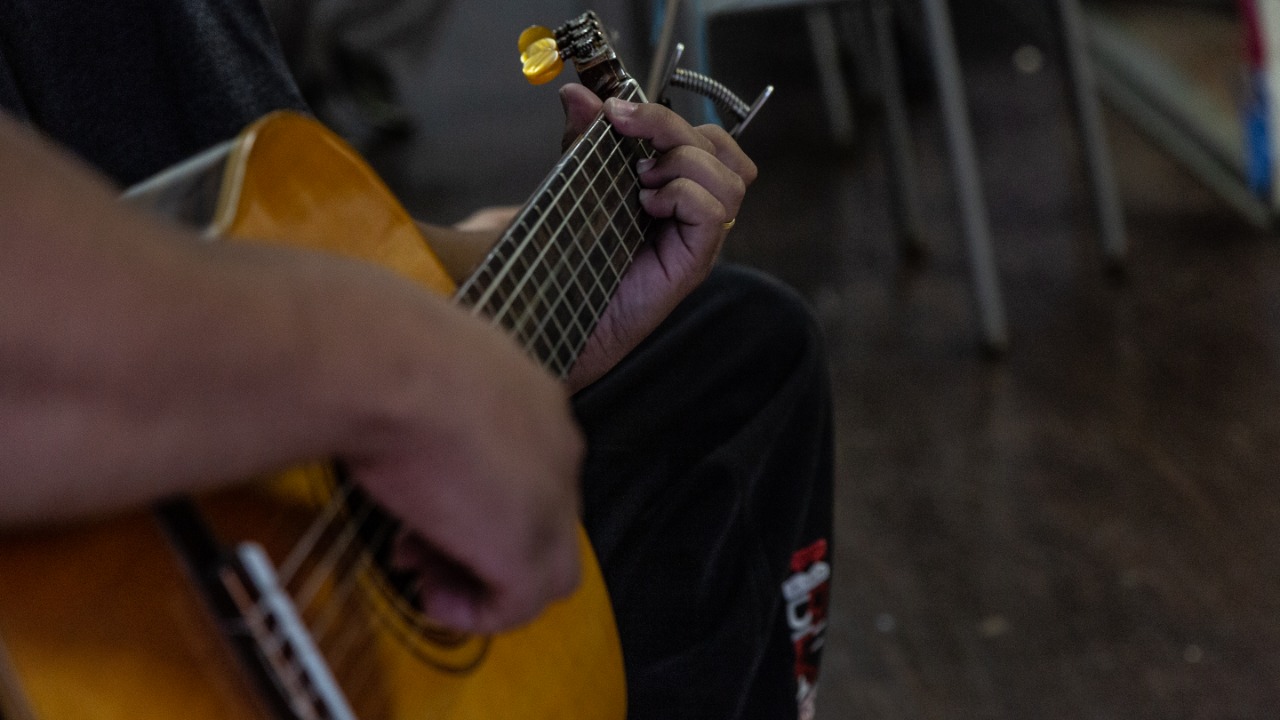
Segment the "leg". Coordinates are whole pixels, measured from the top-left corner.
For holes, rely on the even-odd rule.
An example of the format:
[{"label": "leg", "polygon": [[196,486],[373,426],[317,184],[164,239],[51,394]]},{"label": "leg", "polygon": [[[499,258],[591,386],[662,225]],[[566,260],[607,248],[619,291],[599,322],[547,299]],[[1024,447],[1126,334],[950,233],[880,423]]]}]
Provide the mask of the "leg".
[{"label": "leg", "polygon": [[806,310],[790,291],[756,273],[722,266],[664,325],[615,371],[575,399],[590,445],[584,484],[584,521],[599,554],[617,614],[628,674],[630,718],[797,718],[797,695],[814,682],[825,619],[831,513],[831,440],[828,383],[817,331]]}]

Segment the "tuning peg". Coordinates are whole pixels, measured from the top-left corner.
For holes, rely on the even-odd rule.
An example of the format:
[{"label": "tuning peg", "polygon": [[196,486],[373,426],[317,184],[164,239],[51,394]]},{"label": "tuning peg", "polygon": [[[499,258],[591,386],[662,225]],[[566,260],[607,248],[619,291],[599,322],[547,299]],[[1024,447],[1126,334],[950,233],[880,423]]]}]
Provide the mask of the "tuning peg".
[{"label": "tuning peg", "polygon": [[523,31],[519,37],[518,44],[525,77],[533,85],[545,84],[556,78],[563,68],[563,62],[553,33],[550,29],[540,26],[532,26]]},{"label": "tuning peg", "polygon": [[546,27],[534,25],[527,28],[521,33],[518,39],[518,50],[523,55],[530,45],[539,40],[550,38],[554,39],[554,31]]}]

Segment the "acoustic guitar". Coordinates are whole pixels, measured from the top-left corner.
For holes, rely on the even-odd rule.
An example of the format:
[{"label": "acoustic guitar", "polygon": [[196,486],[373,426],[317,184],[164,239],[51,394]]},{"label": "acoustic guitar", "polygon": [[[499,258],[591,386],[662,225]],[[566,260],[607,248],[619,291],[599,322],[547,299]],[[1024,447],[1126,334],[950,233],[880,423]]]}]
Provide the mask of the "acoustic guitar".
[{"label": "acoustic guitar", "polygon": [[[623,719],[626,710],[621,652],[606,591],[588,541],[580,532],[585,577],[577,592],[522,629],[490,637],[453,633],[428,622],[415,606],[417,580],[393,569],[387,555],[398,524],[349,482],[338,465],[318,459],[314,464],[209,495],[175,498],[143,511],[66,526],[0,533],[0,712],[7,718],[224,719],[228,718]],[[651,224],[638,202],[635,163],[653,153],[645,144],[619,135],[599,116],[553,168],[472,276],[455,288],[411,218],[355,152],[316,122],[299,114],[279,113],[261,118],[240,135],[130,190],[126,199],[203,228],[210,241],[269,241],[351,256],[387,266],[506,328],[531,354],[560,376],[570,369]],[[527,31],[520,43],[531,79],[544,80],[549,67],[571,58],[583,83],[600,95],[643,101],[639,86],[622,68],[593,12],[552,31]]]}]

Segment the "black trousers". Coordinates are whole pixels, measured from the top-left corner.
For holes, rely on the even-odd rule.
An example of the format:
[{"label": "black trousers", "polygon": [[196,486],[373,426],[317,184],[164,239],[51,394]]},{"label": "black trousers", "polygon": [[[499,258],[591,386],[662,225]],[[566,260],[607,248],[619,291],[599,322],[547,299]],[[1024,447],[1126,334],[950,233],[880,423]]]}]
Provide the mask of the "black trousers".
[{"label": "black trousers", "polygon": [[794,293],[758,272],[722,265],[650,338],[610,374],[575,397],[575,405],[589,445],[584,485],[584,521],[600,558],[617,617],[627,669],[630,720],[810,717],[826,617],[830,554],[832,450],[829,386],[819,333],[807,309]]}]

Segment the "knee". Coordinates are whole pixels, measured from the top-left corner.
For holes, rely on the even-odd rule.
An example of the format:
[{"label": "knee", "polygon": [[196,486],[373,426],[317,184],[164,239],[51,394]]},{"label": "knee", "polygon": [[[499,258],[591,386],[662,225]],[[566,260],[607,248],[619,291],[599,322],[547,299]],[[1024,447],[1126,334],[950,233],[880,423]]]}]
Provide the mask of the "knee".
[{"label": "knee", "polygon": [[825,347],[822,331],[810,306],[795,290],[774,278],[759,271],[732,265],[719,267],[702,289],[714,316],[711,325],[721,329],[722,337],[733,339],[721,346],[724,352],[733,354],[741,376],[782,375],[793,378],[798,375],[825,386],[827,375]]}]

